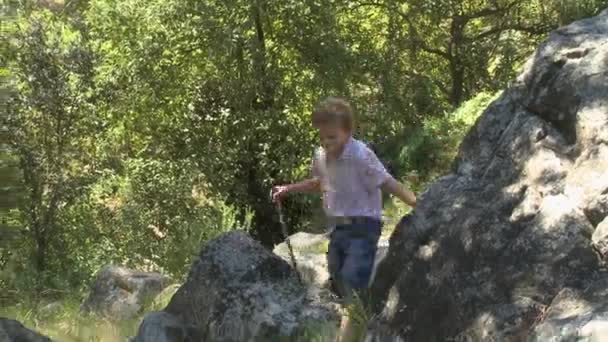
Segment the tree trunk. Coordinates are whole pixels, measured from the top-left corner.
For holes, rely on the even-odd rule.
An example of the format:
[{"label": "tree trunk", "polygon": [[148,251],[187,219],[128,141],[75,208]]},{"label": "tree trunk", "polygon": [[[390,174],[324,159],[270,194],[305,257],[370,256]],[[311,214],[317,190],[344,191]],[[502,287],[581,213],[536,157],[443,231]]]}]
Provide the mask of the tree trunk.
[{"label": "tree trunk", "polygon": [[41,224],[36,224],[37,227],[34,230],[35,234],[36,246],[35,256],[36,264],[36,270],[39,274],[46,270],[46,257],[48,245],[44,230],[40,225]]},{"label": "tree trunk", "polygon": [[[252,224],[255,236],[265,245],[271,246],[280,240],[278,225],[274,216],[273,206],[268,197],[269,189],[264,188],[263,173],[258,172],[259,162],[257,155],[257,143],[265,139],[256,131],[248,138],[251,152],[241,162],[244,176],[247,180],[246,186],[247,200],[254,212],[254,218]],[[252,17],[256,34],[254,44],[258,49],[252,53],[252,59],[254,75],[259,81],[252,108],[257,111],[266,112],[274,106],[275,87],[268,69],[268,59],[266,45],[266,35],[264,29],[264,23],[263,0],[254,0],[252,4]]]},{"label": "tree trunk", "polygon": [[451,58],[449,62],[450,64],[451,80],[452,82],[450,96],[449,100],[451,105],[456,108],[461,104],[463,100],[464,76],[464,70],[461,64],[459,63],[457,58]]},{"label": "tree trunk", "polygon": [[254,51],[253,58],[253,64],[256,77],[261,81],[258,95],[253,107],[257,109],[265,110],[271,107],[274,103],[274,87],[268,74],[267,69],[267,56],[265,36],[263,25],[262,10],[262,0],[256,0],[252,7],[253,17],[256,35],[258,51]]},{"label": "tree trunk", "polygon": [[451,37],[448,49],[449,59],[449,66],[451,77],[451,88],[449,100],[452,106],[457,107],[462,103],[464,91],[464,66],[461,59],[463,47],[463,34],[464,28],[467,22],[466,18],[455,14],[452,18],[451,29],[450,28]]}]

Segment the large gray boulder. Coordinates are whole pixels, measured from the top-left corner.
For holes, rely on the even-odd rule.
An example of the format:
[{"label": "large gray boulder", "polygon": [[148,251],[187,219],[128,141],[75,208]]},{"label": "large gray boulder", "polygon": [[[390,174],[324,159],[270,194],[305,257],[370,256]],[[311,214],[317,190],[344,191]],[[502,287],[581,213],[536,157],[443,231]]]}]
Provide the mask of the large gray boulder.
[{"label": "large gray boulder", "polygon": [[552,302],[539,325],[535,327],[531,340],[540,342],[544,341],[565,342],[582,340],[592,342],[608,341],[608,276],[593,283],[583,292],[568,288],[561,290]]},{"label": "large gray boulder", "polygon": [[0,342],[51,342],[51,339],[38,333],[28,329],[19,322],[15,320],[0,317]]},{"label": "large gray boulder", "polygon": [[174,342],[193,341],[191,342],[205,341],[201,335],[201,330],[194,326],[187,326],[177,317],[169,313],[163,311],[159,312],[152,312],[147,314],[144,319],[138,330],[135,342]]},{"label": "large gray boulder", "polygon": [[[391,237],[388,255],[380,265],[373,287],[377,317],[371,325],[368,341],[521,341],[529,339],[557,295],[566,289],[572,294],[582,293],[599,279],[604,279],[606,271],[590,239],[607,214],[606,197],[608,193],[608,10],[600,15],[565,26],[553,32],[528,61],[521,76],[488,108],[463,141],[451,173],[439,179],[420,196],[417,209],[402,220]],[[598,296],[598,305],[604,305],[608,299]],[[592,312],[602,312],[602,306]]]},{"label": "large gray boulder", "polygon": [[603,259],[606,260],[608,259],[608,218],[605,218],[597,227],[594,232],[592,236],[592,241],[594,246]]},{"label": "large gray boulder", "polygon": [[186,282],[175,294],[166,308],[161,312],[148,314],[144,319],[136,338],[136,342],[219,341],[264,341],[283,340],[306,334],[307,330],[329,322],[338,322],[337,306],[327,303],[328,294],[317,288],[308,288],[299,283],[296,274],[287,262],[266,249],[244,232],[234,231],[225,234],[207,244],[193,264]]},{"label": "large gray boulder", "polygon": [[92,286],[88,297],[82,305],[81,310],[86,313],[93,313],[104,316],[113,320],[120,320],[133,318],[141,314],[146,305],[150,303],[162,290],[170,284],[170,279],[167,277],[155,272],[141,272],[118,266],[108,265],[102,268],[97,274]]}]

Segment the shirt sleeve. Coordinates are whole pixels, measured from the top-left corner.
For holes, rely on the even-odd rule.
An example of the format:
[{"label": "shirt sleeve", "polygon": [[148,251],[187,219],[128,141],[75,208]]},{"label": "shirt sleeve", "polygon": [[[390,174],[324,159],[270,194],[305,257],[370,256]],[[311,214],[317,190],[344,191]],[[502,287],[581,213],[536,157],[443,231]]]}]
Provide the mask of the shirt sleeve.
[{"label": "shirt sleeve", "polygon": [[314,178],[320,178],[320,174],[318,162],[316,157],[313,157],[311,164],[311,176]]},{"label": "shirt sleeve", "polygon": [[367,146],[362,152],[358,161],[359,167],[361,174],[362,179],[365,185],[370,189],[379,187],[388,180],[391,176],[386,169],[382,163],[373,151]]},{"label": "shirt sleeve", "polygon": [[321,164],[320,166],[321,161],[319,159],[321,155],[321,153],[319,150],[315,150],[315,152],[312,159],[311,166],[311,174],[313,178],[321,178]]}]

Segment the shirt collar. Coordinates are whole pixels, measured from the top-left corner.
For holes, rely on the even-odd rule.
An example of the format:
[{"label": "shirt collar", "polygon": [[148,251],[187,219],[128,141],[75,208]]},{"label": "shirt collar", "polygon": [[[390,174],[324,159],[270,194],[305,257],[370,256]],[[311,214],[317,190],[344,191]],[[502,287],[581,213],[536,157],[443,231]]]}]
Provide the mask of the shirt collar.
[{"label": "shirt collar", "polygon": [[355,141],[353,137],[351,135],[348,140],[344,147],[343,151],[337,159],[337,160],[341,160],[348,159],[353,155],[355,145]]}]

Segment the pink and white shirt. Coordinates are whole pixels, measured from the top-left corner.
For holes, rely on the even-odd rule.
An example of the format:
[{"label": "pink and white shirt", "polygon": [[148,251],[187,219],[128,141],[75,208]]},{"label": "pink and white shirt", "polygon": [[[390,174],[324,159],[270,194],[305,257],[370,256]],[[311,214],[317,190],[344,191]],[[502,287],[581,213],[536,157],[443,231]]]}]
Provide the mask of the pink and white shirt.
[{"label": "pink and white shirt", "polygon": [[372,150],[364,143],[351,137],[345,146],[341,155],[335,160],[327,158],[323,148],[318,148],[313,159],[312,168],[312,175],[320,179],[323,196],[323,206],[327,216],[364,216],[382,219],[382,196],[380,186],[391,176]]}]

